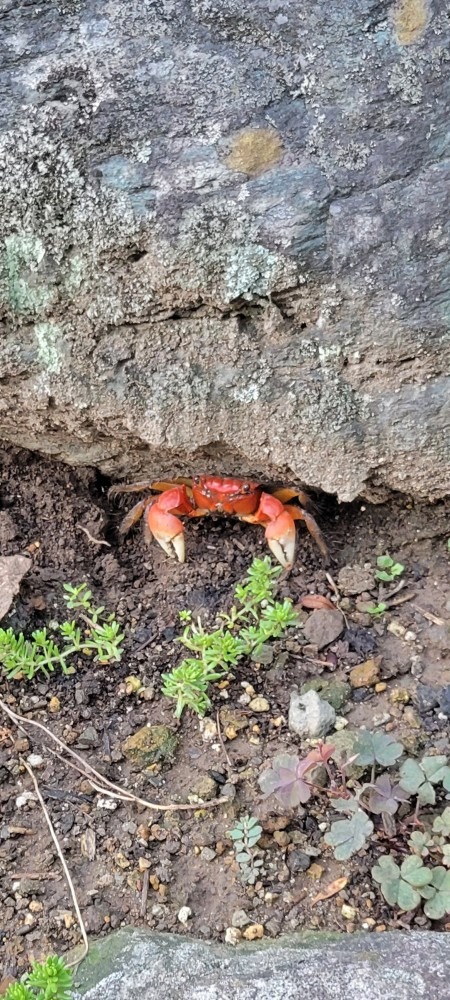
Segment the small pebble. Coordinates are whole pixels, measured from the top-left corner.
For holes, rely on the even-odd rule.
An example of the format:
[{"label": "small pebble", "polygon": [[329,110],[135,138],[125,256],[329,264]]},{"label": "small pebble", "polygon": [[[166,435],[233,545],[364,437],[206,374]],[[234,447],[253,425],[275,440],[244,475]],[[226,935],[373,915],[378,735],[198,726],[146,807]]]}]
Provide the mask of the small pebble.
[{"label": "small pebble", "polygon": [[33,801],[37,801],[37,798],[34,792],[30,791],[25,791],[19,795],[16,799],[16,808],[22,808],[28,804],[28,803]]},{"label": "small pebble", "polygon": [[404,637],[405,641],[410,642],[415,642],[417,637],[416,635],[417,634],[412,631],[406,631]]},{"label": "small pebble", "polygon": [[262,924],[252,924],[246,928],[243,933],[243,936],[246,940],[251,941],[263,938],[264,934],[264,928]]},{"label": "small pebble", "polygon": [[225,933],[225,943],[234,946],[238,944],[242,937],[242,933],[240,929],[236,927],[227,927]]},{"label": "small pebble", "polygon": [[216,722],[212,719],[208,718],[200,719],[200,724],[199,726],[203,741],[206,742],[210,742],[214,741],[217,737],[217,726]]},{"label": "small pebble", "polygon": [[357,917],[357,912],[355,908],[347,904],[343,904],[341,911],[342,916],[347,920],[353,920]]},{"label": "small pebble", "polygon": [[416,713],[412,707],[408,706],[404,709],[403,718],[404,722],[412,728],[417,729],[421,729],[421,724],[419,719]]},{"label": "small pebble", "polygon": [[186,906],[182,906],[178,912],[177,916],[178,920],[182,925],[186,926],[189,920],[192,915],[192,911],[190,907]]},{"label": "small pebble", "polygon": [[211,847],[206,846],[202,848],[200,853],[203,860],[210,862],[215,859],[216,855],[216,851],[214,851]]},{"label": "small pebble", "polygon": [[399,638],[404,638],[406,631],[405,627],[395,620],[393,620],[387,625],[387,630],[395,636]]},{"label": "small pebble", "polygon": [[258,713],[261,712],[266,712],[270,710],[270,704],[268,700],[262,697],[257,696],[252,699],[249,703],[249,708],[253,711]]},{"label": "small pebble", "polygon": [[290,843],[291,839],[289,835],[286,831],[280,830],[276,830],[273,834],[273,840],[281,847],[286,847]]},{"label": "small pebble", "polygon": [[381,658],[378,657],[369,659],[353,668],[350,672],[349,679],[353,688],[362,688],[372,686],[378,683]]},{"label": "small pebble", "polygon": [[334,727],[336,731],[341,731],[347,727],[348,725],[348,721],[346,718],[342,717],[337,717],[335,722],[335,726]]},{"label": "small pebble", "polygon": [[48,704],[48,709],[50,713],[55,714],[60,711],[60,701],[58,697],[54,696],[50,699],[50,700]]},{"label": "small pebble", "polygon": [[33,768],[37,769],[41,768],[44,764],[44,760],[42,756],[38,754],[32,753],[27,758],[27,763]]},{"label": "small pebble", "polygon": [[383,692],[387,689],[387,685],[386,682],[377,682],[375,686],[375,692],[379,694]]},{"label": "small pebble", "polygon": [[233,928],[237,928],[241,929],[252,923],[251,920],[243,909],[239,909],[233,912],[231,923]]},{"label": "small pebble", "polygon": [[404,704],[408,703],[410,699],[410,694],[405,688],[397,687],[391,690],[389,698],[390,702],[394,704]]}]

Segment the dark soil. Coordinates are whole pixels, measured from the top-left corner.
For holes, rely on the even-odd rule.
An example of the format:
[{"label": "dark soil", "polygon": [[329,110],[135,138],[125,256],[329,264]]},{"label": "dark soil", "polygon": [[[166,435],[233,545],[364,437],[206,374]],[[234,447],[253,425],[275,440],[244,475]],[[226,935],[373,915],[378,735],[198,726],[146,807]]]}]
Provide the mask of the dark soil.
[{"label": "dark soil", "polygon": [[[19,759],[34,753],[44,757],[36,775],[70,869],[88,933],[98,935],[127,923],[222,939],[236,909],[244,909],[251,923],[264,925],[266,936],[306,928],[381,930],[388,926],[431,926],[421,912],[398,919],[382,900],[369,874],[375,858],[387,847],[380,830],[368,849],[346,863],[337,863],[323,842],[324,799],[316,799],[301,818],[261,800],[256,779],[270,757],[282,750],[299,751],[300,741],[288,732],[287,717],[291,687],[319,674],[341,678],[369,656],[379,655],[386,691],[375,693],[373,687],[356,690],[345,716],[353,727],[382,724],[418,751],[435,747],[448,752],[448,720],[438,709],[421,716],[414,702],[416,683],[450,684],[449,503],[419,504],[400,496],[389,505],[318,503],[317,516],[331,547],[333,580],[345,564],[375,564],[376,556],[387,551],[406,565],[404,592],[409,599],[391,608],[381,623],[356,609],[354,596],[342,601],[349,625],[338,641],[319,654],[296,630],[276,646],[274,661],[266,668],[247,662],[225,689],[213,691],[214,711],[225,706],[247,725],[225,744],[231,767],[219,741],[205,742],[197,718],[186,712],[178,727],[171,703],[160,694],[160,675],[180,660],[178,611],[187,608],[207,620],[230,605],[235,585],[245,573],[253,557],[265,554],[263,531],[233,520],[204,520],[187,524],[187,562],[181,565],[168,559],[156,543],[146,549],[139,529],[120,542],[116,532],[121,510],[107,500],[108,484],[92,469],[74,470],[15,449],[1,452],[0,553],[33,552],[33,565],[3,626],[26,632],[68,617],[62,596],[62,583],[88,581],[98,603],[115,613],[126,633],[122,662],[104,667],[80,657],[74,676],[0,684],[0,695],[15,711],[40,720],[112,780],[158,802],[187,801],[202,779],[210,778],[211,794],[218,796],[225,780],[236,786],[234,802],[207,810],[167,813],[102,801],[86,780],[50,754],[36,732],[15,730],[6,716],[0,719],[0,922],[4,975],[17,975],[33,959],[77,946],[80,935],[67,886],[38,801],[17,807],[17,797],[33,786]],[[263,817],[264,872],[255,888],[242,885],[226,832],[245,811]],[[149,772],[129,763],[121,751],[124,739],[147,723],[170,725],[179,739],[175,753]],[[306,593],[335,596],[313,542],[300,526],[296,566],[280,586],[280,593],[297,601]],[[246,683],[270,701],[270,711],[256,715],[240,701]],[[338,896],[313,905],[313,897],[342,874],[349,880]],[[126,692],[124,681],[131,674],[141,679],[149,700]],[[391,701],[392,689],[401,686],[411,692],[410,704]],[[95,833],[95,857],[87,858],[86,831]],[[192,910],[187,928],[177,919],[181,906]],[[145,901],[144,872],[147,865],[151,878]],[[108,540],[110,548],[90,540],[83,527],[96,539]],[[313,867],[303,871],[305,846]]]}]

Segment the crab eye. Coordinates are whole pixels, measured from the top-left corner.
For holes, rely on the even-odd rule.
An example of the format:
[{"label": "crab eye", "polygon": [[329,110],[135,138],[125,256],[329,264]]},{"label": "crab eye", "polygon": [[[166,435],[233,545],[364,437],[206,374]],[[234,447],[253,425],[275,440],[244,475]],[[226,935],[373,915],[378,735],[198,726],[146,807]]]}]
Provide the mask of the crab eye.
[{"label": "crab eye", "polygon": [[249,493],[250,491],[250,486],[248,483],[244,483],[242,487],[242,492],[245,493]]},{"label": "crab eye", "polygon": [[200,475],[199,477],[198,475],[193,477],[193,483],[197,485],[200,483]]}]

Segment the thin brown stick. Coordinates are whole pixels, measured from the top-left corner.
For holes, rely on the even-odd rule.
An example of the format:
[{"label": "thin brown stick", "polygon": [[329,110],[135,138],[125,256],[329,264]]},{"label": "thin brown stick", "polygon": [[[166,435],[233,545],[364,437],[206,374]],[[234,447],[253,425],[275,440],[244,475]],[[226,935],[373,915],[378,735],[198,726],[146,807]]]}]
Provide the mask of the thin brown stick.
[{"label": "thin brown stick", "polygon": [[223,803],[229,802],[228,798],[224,797],[216,799],[212,802],[198,803],[193,804],[189,803],[162,805],[151,803],[127,789],[122,789],[121,787],[109,782],[111,789],[103,786],[93,778],[89,771],[83,769],[72,762],[66,759],[60,754],[48,747],[49,752],[55,756],[63,763],[72,768],[87,778],[93,789],[102,795],[125,802],[135,802],[149,808],[164,811],[193,810]]},{"label": "thin brown stick", "polygon": [[341,595],[337,586],[331,574],[327,571],[325,574],[328,582],[330,585],[336,597],[336,604],[342,615],[347,629],[349,628],[349,624],[347,616],[343,610],[340,605]]},{"label": "thin brown stick", "polygon": [[[101,787],[95,789],[102,794],[109,794],[113,797],[118,797],[128,801],[134,801],[150,809],[158,811],[186,811],[211,808],[230,801],[224,796],[210,801],[199,803],[183,803],[157,804],[140,798],[130,791],[123,789],[105,777],[79,755],[56,736],[43,724],[33,719],[27,719],[12,710],[0,698],[0,708],[18,725],[26,732],[25,726],[34,726],[51,738],[62,750],[77,761],[84,769],[83,773],[95,788],[91,775]],[[112,796],[108,789],[116,794]],[[70,764],[66,759],[65,763]]]},{"label": "thin brown stick", "polygon": [[216,721],[217,725],[218,735],[219,741],[227,762],[227,763],[231,769],[233,765],[225,746],[221,730],[220,719],[220,713],[217,709]]},{"label": "thin brown stick", "polygon": [[33,771],[26,761],[20,759],[22,764],[32,779],[37,797],[41,807],[52,838],[54,843],[66,878],[69,888],[84,944],[84,950],[81,956],[74,961],[68,964],[68,968],[78,966],[82,960],[86,957],[89,949],[89,944],[85,927],[71,876],[55,831],[48,811],[42,796],[37,780]]},{"label": "thin brown stick", "polygon": [[446,624],[445,620],[437,616],[432,613],[427,611],[416,604],[412,606],[428,621],[439,626],[443,626]]},{"label": "thin brown stick", "polygon": [[77,527],[84,532],[93,545],[111,547],[111,544],[105,540],[95,538],[89,531],[85,526],[78,522]]}]

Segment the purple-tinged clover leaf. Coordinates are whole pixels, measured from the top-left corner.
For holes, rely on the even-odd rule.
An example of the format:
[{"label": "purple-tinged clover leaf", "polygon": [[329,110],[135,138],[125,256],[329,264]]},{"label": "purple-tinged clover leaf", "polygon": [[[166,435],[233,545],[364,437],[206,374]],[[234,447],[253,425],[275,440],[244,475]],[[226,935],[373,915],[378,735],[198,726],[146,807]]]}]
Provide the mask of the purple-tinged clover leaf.
[{"label": "purple-tinged clover leaf", "polygon": [[388,775],[384,774],[377,778],[373,785],[367,787],[365,797],[366,807],[371,812],[378,815],[383,813],[387,813],[392,816],[396,813],[400,803],[408,801],[410,797],[410,793],[403,789],[401,785],[392,783]]},{"label": "purple-tinged clover leaf", "polygon": [[262,773],[259,778],[259,786],[266,797],[273,794],[285,808],[294,808],[301,804],[305,803],[311,798],[311,788],[304,778],[305,773],[311,769],[312,763],[309,759],[301,760],[297,755],[281,754],[272,759],[271,767]]}]

